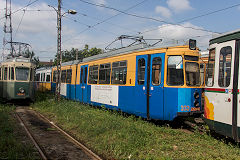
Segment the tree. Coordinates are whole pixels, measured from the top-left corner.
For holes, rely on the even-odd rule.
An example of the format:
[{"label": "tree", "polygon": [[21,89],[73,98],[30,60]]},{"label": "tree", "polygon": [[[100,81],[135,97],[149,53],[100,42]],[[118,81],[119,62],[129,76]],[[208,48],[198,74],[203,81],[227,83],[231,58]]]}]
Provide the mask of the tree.
[{"label": "tree", "polygon": [[[84,60],[82,59],[88,57],[93,56],[99,54],[103,54],[102,49],[96,48],[96,47],[89,49],[89,46],[86,44],[84,48],[85,49],[79,50],[75,48],[72,48],[69,52],[68,50],[62,51],[62,62],[66,62],[71,61],[78,59],[79,60]],[[54,65],[57,65],[57,55],[56,53],[54,61]]]},{"label": "tree", "polygon": [[36,68],[42,67],[40,66],[40,62],[39,57],[36,57],[34,52],[33,51],[29,51],[29,49],[27,50],[26,51],[22,53],[22,56],[26,58],[30,58],[31,61],[36,64]]}]

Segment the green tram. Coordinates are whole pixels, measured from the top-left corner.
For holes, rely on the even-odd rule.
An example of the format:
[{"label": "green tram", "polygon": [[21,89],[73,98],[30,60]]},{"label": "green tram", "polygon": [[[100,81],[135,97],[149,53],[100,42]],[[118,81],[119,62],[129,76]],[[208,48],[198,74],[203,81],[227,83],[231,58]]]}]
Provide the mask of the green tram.
[{"label": "green tram", "polygon": [[25,100],[33,101],[34,99],[34,82],[35,64],[31,62],[29,58],[26,58],[17,57],[9,59],[8,59],[1,63],[0,66],[0,98],[4,101]]}]

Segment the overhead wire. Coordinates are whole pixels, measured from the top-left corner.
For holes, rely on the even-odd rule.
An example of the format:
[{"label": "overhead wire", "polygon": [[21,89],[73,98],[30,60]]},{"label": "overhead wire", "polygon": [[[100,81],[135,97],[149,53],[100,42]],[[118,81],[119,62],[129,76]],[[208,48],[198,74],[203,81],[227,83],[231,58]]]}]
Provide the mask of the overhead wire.
[{"label": "overhead wire", "polygon": [[204,32],[219,33],[217,32],[216,32],[204,29],[192,27],[188,27],[180,24],[177,24],[169,22],[162,20],[157,19],[155,18],[143,16],[138,15],[129,13],[125,12],[127,11],[122,11],[118,9],[104,5],[97,4],[85,1],[86,0],[78,0],[80,1],[87,4],[96,6],[105,8],[113,10],[121,13],[127,15],[139,18],[150,20],[159,22],[173,25],[177,25],[183,27],[183,28],[187,28],[195,30],[206,31]]},{"label": "overhead wire", "polygon": [[[220,9],[210,12],[203,14],[197,16],[182,20],[176,23],[181,23],[192,20],[206,16],[216,13],[230,9],[235,7],[240,6],[240,3],[227,7]],[[161,28],[168,27],[166,26],[162,26],[160,27],[155,27],[157,28],[147,30],[143,32],[141,32],[141,34],[157,30]]]},{"label": "overhead wire", "polygon": [[[122,13],[119,13],[103,20],[102,21],[95,24],[79,32],[74,36],[62,42],[63,43],[64,43],[75,38],[76,37],[92,28],[96,27],[96,26],[101,24],[117,16],[121,14]],[[144,0],[132,6],[125,10],[123,11],[127,11],[136,7],[144,3],[145,2],[149,0]]]},{"label": "overhead wire", "polygon": [[[14,39],[13,37],[14,40],[18,32],[20,26],[22,22],[23,18],[25,14],[26,9],[27,11],[27,6],[25,9],[23,9],[24,12],[19,23],[16,31],[14,35]],[[29,0],[28,4],[32,3],[31,2],[31,0]]]},{"label": "overhead wire", "polygon": [[[40,0],[36,0],[32,2],[23,7],[20,8],[12,12],[11,15],[16,13],[29,6],[37,2],[38,1]],[[5,16],[3,17],[1,17],[0,20],[5,18]]]}]

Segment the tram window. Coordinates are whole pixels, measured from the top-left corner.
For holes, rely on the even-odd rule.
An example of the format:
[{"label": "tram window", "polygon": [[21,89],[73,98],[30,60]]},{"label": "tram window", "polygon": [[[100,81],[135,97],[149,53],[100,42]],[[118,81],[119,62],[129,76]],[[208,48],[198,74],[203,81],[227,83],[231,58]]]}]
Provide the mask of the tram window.
[{"label": "tram window", "polygon": [[211,49],[209,51],[209,57],[207,67],[206,74],[206,78],[205,82],[206,80],[206,85],[210,87],[214,85],[214,76],[215,60],[215,48]]},{"label": "tram window", "polygon": [[110,79],[111,65],[112,64],[108,63],[106,64],[102,64],[100,65],[99,74],[99,84],[110,84]]},{"label": "tram window", "polygon": [[143,85],[145,82],[145,60],[146,59],[142,58],[138,60],[138,78],[137,83],[138,81],[138,85]]},{"label": "tram window", "polygon": [[80,81],[80,83],[83,83],[83,68],[81,68]]},{"label": "tram window", "polygon": [[112,63],[112,78],[111,80],[112,84],[126,84],[127,68],[127,61],[118,61],[120,62],[116,62]]},{"label": "tram window", "polygon": [[45,73],[41,73],[41,82],[45,82]]},{"label": "tram window", "polygon": [[85,85],[87,81],[87,68],[86,66],[84,70],[85,70],[84,74],[85,72],[84,81]]},{"label": "tram window", "polygon": [[7,76],[8,68],[6,67],[4,67],[4,80],[7,80]]},{"label": "tram window", "polygon": [[31,67],[30,69],[30,80],[31,82],[33,78],[32,74],[33,76],[33,71]]},{"label": "tram window", "polygon": [[54,71],[53,74],[53,82],[56,82],[57,72],[58,71]]},{"label": "tram window", "polygon": [[36,75],[36,81],[40,81],[40,73],[39,73],[37,74]]},{"label": "tram window", "polygon": [[200,64],[200,75],[201,79],[200,77],[201,81],[201,85],[204,85],[204,74],[205,64]]},{"label": "tram window", "polygon": [[[98,65],[93,65],[95,66],[90,66],[89,69],[89,78],[88,83],[91,84],[97,84],[98,80],[98,67],[99,69]],[[86,76],[86,71],[85,74]]]},{"label": "tram window", "polygon": [[167,83],[169,86],[173,86],[182,85],[184,84],[184,80],[183,67],[183,60],[181,56],[169,56],[168,58],[167,75]]},{"label": "tram window", "polygon": [[11,67],[11,80],[14,80],[14,69],[15,68]]},{"label": "tram window", "polygon": [[186,84],[189,86],[200,86],[200,67],[198,63],[194,62],[187,62],[185,63],[186,77]]},{"label": "tram window", "polygon": [[159,85],[161,81],[161,69],[162,61],[160,57],[155,57],[152,62],[152,84],[155,85]]},{"label": "tram window", "polygon": [[2,68],[0,68],[0,80],[2,80]]},{"label": "tram window", "polygon": [[219,67],[219,72],[218,83],[220,87],[228,87],[230,83],[231,73],[231,69],[232,53],[232,48],[229,46],[221,48],[220,52]]},{"label": "tram window", "polygon": [[49,73],[46,77],[46,82],[50,82],[50,76]]},{"label": "tram window", "polygon": [[27,81],[29,76],[29,68],[23,67],[16,67],[15,71],[16,73],[16,80],[18,80]]},{"label": "tram window", "polygon": [[199,57],[197,56],[192,56],[186,55],[184,56],[185,60],[196,61],[200,60],[199,59]]},{"label": "tram window", "polygon": [[67,72],[66,83],[71,83],[72,73],[72,69],[68,69]]},{"label": "tram window", "polygon": [[12,79],[11,78],[11,73],[10,75],[11,71],[9,66],[8,71],[8,80]]},{"label": "tram window", "polygon": [[61,81],[62,83],[66,83],[66,70],[62,70],[61,77]]}]

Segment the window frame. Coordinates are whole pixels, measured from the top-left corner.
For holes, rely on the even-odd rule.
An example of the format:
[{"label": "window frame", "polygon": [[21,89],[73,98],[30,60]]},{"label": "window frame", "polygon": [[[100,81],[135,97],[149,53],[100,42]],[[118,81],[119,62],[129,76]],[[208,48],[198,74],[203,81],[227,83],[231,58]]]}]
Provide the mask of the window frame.
[{"label": "window frame", "polygon": [[[127,73],[128,73],[127,71],[128,64],[127,60],[123,60],[121,61],[117,61],[112,63],[111,79],[111,84],[124,85],[128,84],[127,83]],[[125,72],[121,74],[123,74],[123,80],[122,82],[124,83],[118,83],[122,80],[120,80],[120,76],[119,76],[118,76],[118,80],[112,80],[116,77],[113,77],[115,73],[114,69],[115,70],[116,70],[118,69],[119,74],[117,75],[120,75],[120,73],[121,71]],[[121,66],[121,63],[125,63],[124,67],[122,64]],[[115,64],[118,64],[116,67]],[[121,68],[122,70],[120,70]],[[126,70],[124,70],[125,68]],[[124,80],[125,78],[125,82]]]},{"label": "window frame", "polygon": [[[110,84],[111,80],[111,63],[106,63],[98,65],[100,66],[99,69],[99,77],[98,83],[101,84]],[[102,77],[101,72],[102,72],[104,76],[104,81],[103,79],[99,79]],[[105,66],[110,65],[107,67]],[[104,68],[101,68],[102,67]]]},{"label": "window frame", "polygon": [[[88,84],[94,84],[98,84],[99,80],[99,65],[91,65],[93,66],[89,66],[88,82]],[[92,76],[97,76],[97,78],[94,77],[93,79]],[[97,73],[97,74],[94,73],[98,72]],[[85,74],[86,76],[86,71]],[[85,78],[84,81],[85,83]],[[94,83],[93,82],[94,80]]]},{"label": "window frame", "polygon": [[[159,86],[161,83],[162,71],[161,73],[162,69],[162,58],[158,56],[153,58],[151,64],[152,62],[151,70],[152,68],[152,78],[151,76],[152,80],[151,81],[152,85],[157,86]],[[157,84],[153,83],[153,61],[155,58],[159,58],[161,63],[160,65],[158,79],[159,77],[159,83]],[[155,70],[157,70],[156,68]],[[159,65],[159,64],[158,63],[158,65]]]},{"label": "window frame", "polygon": [[177,84],[175,85],[169,84],[169,80],[168,76],[169,72],[168,70],[169,60],[170,57],[178,56],[182,58],[182,65],[184,66],[184,59],[182,55],[169,55],[167,58],[167,71],[166,76],[167,76],[166,80],[166,84],[169,86],[175,86],[173,87],[178,86],[184,86],[185,84],[184,67],[182,68],[182,74],[183,78],[182,81],[183,79],[182,84]]},{"label": "window frame", "polygon": [[[214,79],[215,73],[216,61],[216,47],[209,49],[208,63],[207,64],[205,78],[205,85],[209,87],[213,87],[214,85]],[[212,72],[212,78],[211,76],[212,80],[212,85],[208,85],[208,81],[209,75],[208,77],[209,73],[209,65],[210,61],[211,61],[215,62],[213,63]],[[214,50],[215,52],[214,53],[214,57],[212,57],[210,58],[211,55],[210,52],[211,51]]]},{"label": "window frame", "polygon": [[[146,62],[145,58],[139,58],[137,64],[138,62],[138,66],[137,79],[137,84],[140,85],[145,85],[145,80],[146,82],[145,78],[146,79],[145,75],[146,73]],[[144,72],[142,72],[143,70],[140,69],[143,69],[143,65],[140,66],[141,60],[144,60],[144,67]],[[142,76],[143,75],[144,79],[143,80],[141,79],[140,81],[140,79]],[[144,83],[139,83],[142,82]],[[143,74],[141,73],[145,73]]]},{"label": "window frame", "polygon": [[[218,86],[222,88],[226,88],[230,86],[231,82],[231,78],[232,70],[231,72],[232,68],[232,64],[233,56],[232,58],[233,53],[233,49],[232,46],[228,46],[230,45],[226,46],[221,47],[221,48],[219,52],[219,59],[218,74]],[[230,70],[229,74],[226,75],[229,75],[229,81],[227,82],[229,82],[225,87],[223,83],[222,87],[220,84],[220,77],[221,79],[220,75],[222,74],[220,74],[223,69],[224,71],[224,68],[220,69],[221,65],[221,54],[222,56],[221,51],[222,50],[225,48],[226,48],[230,47],[231,49],[231,55],[230,59],[231,57],[230,61],[227,61],[227,56],[222,58],[224,59],[223,60],[225,59],[223,58],[226,58],[225,61],[226,62],[222,61],[222,63],[227,65],[227,62],[230,62],[230,66],[229,64],[230,69],[228,70]],[[222,73],[224,74],[227,72],[225,71]],[[227,78],[227,76],[225,77],[223,77],[223,79]],[[224,53],[226,53],[225,51]],[[223,65],[222,67],[224,67]],[[227,69],[227,66],[226,67]]]}]

